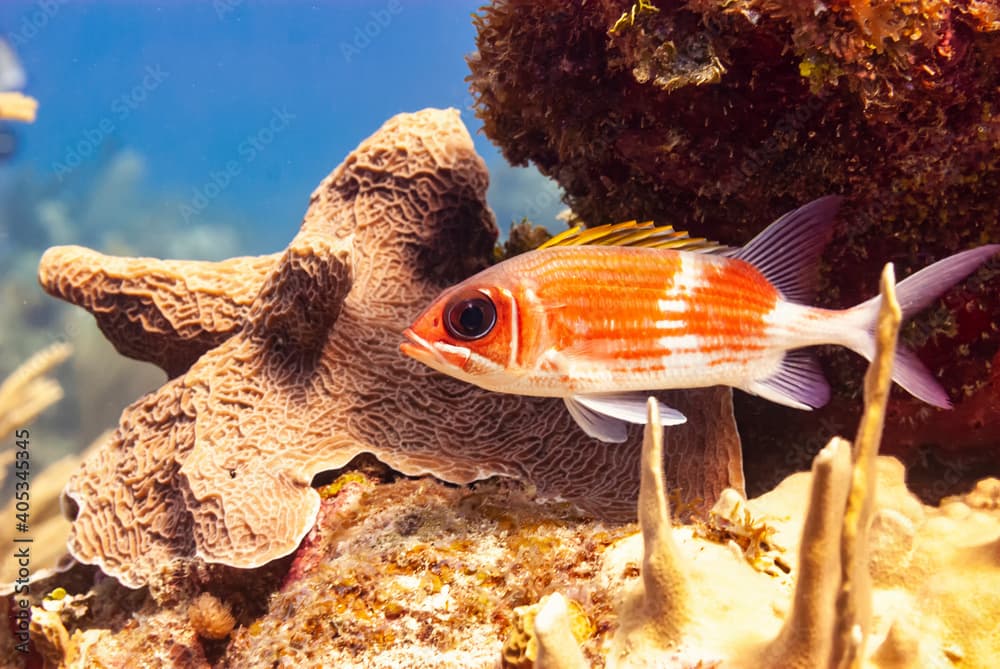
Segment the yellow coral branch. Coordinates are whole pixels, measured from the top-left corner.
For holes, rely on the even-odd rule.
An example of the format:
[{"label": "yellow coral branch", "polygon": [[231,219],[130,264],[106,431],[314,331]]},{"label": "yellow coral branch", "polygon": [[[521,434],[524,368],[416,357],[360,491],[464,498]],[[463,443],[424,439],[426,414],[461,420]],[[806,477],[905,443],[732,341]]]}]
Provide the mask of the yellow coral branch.
[{"label": "yellow coral branch", "polygon": [[643,543],[643,556],[641,568],[641,586],[623,605],[622,626],[613,643],[609,666],[633,666],[629,658],[634,648],[646,646],[655,647],[668,647],[682,637],[684,627],[690,622],[689,590],[684,567],[674,539],[663,469],[663,430],[657,399],[650,397],[647,403],[647,422],[644,432],[640,469],[640,487],[637,511]]},{"label": "yellow coral branch", "polygon": [[572,630],[568,603],[565,597],[558,593],[553,593],[542,606],[535,619],[535,634],[538,644],[538,651],[534,669],[586,669],[587,663]]},{"label": "yellow coral branch", "polygon": [[851,478],[851,443],[841,437],[833,437],[814,459],[812,467],[812,480],[799,551],[798,570],[790,613],[778,636],[762,650],[759,665],[765,666],[797,668],[826,666],[832,647],[831,635],[835,622],[834,602],[840,585],[839,552],[843,514]]},{"label": "yellow coral branch", "polygon": [[637,17],[647,12],[658,12],[659,8],[654,5],[651,0],[640,0],[634,3],[629,11],[625,11],[608,31],[608,35],[615,35],[624,28],[634,26]]},{"label": "yellow coral branch", "polygon": [[71,345],[64,343],[56,343],[36,353],[12,373],[0,386],[0,437],[7,435],[18,426],[27,423],[62,397],[62,389],[57,382],[42,376],[68,358],[72,351]]},{"label": "yellow coral branch", "polygon": [[0,119],[14,120],[26,122],[30,123],[35,121],[38,104],[37,100],[31,97],[18,92],[0,92]]},{"label": "yellow coral branch", "polygon": [[638,514],[645,545],[642,573],[644,589],[644,607],[649,624],[656,627],[661,638],[679,638],[681,628],[687,617],[683,606],[687,599],[683,571],[678,563],[665,487],[663,468],[663,431],[656,398],[649,398],[647,428],[644,432]]},{"label": "yellow coral branch", "polygon": [[886,265],[881,278],[880,291],[882,297],[876,331],[876,348],[874,357],[865,376],[864,391],[865,406],[853,449],[854,470],[844,518],[841,539],[841,586],[837,601],[838,616],[833,643],[832,666],[855,668],[860,665],[870,620],[871,595],[870,577],[867,568],[867,533],[874,507],[874,487],[876,479],[876,462],[892,380],[893,363],[901,318],[901,310],[896,298],[893,265]]}]

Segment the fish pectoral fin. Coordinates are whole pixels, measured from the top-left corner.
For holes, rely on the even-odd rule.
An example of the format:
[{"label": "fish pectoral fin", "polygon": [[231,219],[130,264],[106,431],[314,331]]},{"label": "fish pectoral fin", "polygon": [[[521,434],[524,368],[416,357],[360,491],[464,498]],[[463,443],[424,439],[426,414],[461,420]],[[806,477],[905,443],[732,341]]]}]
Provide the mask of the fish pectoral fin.
[{"label": "fish pectoral fin", "polygon": [[776,403],[804,410],[811,410],[826,404],[830,397],[830,388],[815,356],[809,350],[800,349],[787,352],[777,372],[766,379],[755,381],[745,387],[747,391]]},{"label": "fish pectoral fin", "polygon": [[[567,407],[574,419],[588,435],[603,441],[618,443],[625,441],[627,435],[625,423],[646,424],[647,420],[646,394],[641,393],[628,393],[624,394],[598,394],[576,395],[564,399]],[[667,426],[685,423],[687,418],[678,411],[659,403],[662,425]]]}]

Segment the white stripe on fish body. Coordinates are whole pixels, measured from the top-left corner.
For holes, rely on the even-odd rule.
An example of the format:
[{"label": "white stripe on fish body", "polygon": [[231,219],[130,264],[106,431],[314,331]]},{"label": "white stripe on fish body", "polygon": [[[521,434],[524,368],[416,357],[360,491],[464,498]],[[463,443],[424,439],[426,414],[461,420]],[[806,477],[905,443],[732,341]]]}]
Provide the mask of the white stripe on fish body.
[{"label": "white stripe on fish body", "polygon": [[672,329],[679,330],[683,330],[685,327],[685,323],[679,319],[662,319],[654,322],[654,326],[658,329],[668,330]]},{"label": "white stripe on fish body", "polygon": [[[517,367],[517,363],[520,351],[520,344],[521,334],[519,325],[520,320],[517,301],[508,289],[501,288],[500,292],[507,300],[510,306],[511,311],[510,322],[510,348],[508,362],[508,369],[514,369]],[[529,291],[527,295],[528,299],[534,299],[534,296]]]},{"label": "white stripe on fish body", "polygon": [[674,274],[672,287],[667,292],[668,297],[671,293],[683,296],[689,294],[694,290],[705,285],[704,276],[707,256],[680,253],[680,270]]},{"label": "white stripe on fish body", "polygon": [[735,357],[725,350],[710,354],[699,351],[699,337],[691,335],[661,338],[660,343],[671,352],[667,355],[652,355],[635,359],[619,359],[610,364],[605,360],[593,359],[580,356],[569,356],[562,352],[551,350],[546,353],[531,372],[523,376],[516,385],[517,393],[547,396],[564,396],[576,394],[602,393],[726,385],[742,387],[752,380],[768,377],[777,370],[784,355],[784,350],[767,350],[750,352],[744,359],[712,364],[722,357]]},{"label": "white stripe on fish body", "polygon": [[858,339],[868,337],[867,332],[859,330],[855,321],[848,316],[846,311],[830,310],[779,300],[772,311],[765,318],[768,346],[789,350],[804,347],[831,344],[851,347]]},{"label": "white stripe on fish body", "polygon": [[664,289],[663,298],[657,301],[658,308],[665,314],[675,314],[685,312],[690,305],[690,298],[696,290],[705,286],[706,282],[705,277],[706,261],[705,257],[695,254],[680,254],[680,268],[673,275],[671,284]]}]

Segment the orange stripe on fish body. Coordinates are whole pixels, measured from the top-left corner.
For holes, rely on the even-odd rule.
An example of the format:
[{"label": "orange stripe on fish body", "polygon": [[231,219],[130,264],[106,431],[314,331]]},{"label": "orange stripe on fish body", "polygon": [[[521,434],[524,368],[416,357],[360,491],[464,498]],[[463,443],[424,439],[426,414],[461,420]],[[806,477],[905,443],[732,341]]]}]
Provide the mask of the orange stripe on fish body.
[{"label": "orange stripe on fish body", "polygon": [[[544,373],[570,375],[574,391],[595,390],[613,374],[616,385],[634,386],[653,382],[658,387],[676,387],[673,383],[686,384],[702,367],[740,361],[732,356],[762,349],[766,327],[765,318],[780,297],[777,290],[752,266],[740,260],[663,250],[584,246],[552,249],[544,253],[528,254],[508,262],[506,277],[496,277],[496,282],[518,281],[520,348],[516,363],[519,373],[528,377],[535,368]],[[721,379],[726,371],[720,369],[711,375]]]},{"label": "orange stripe on fish body", "polygon": [[[635,249],[578,247],[554,250],[538,258],[525,258],[524,274],[530,277],[530,298],[536,306],[524,321],[526,330],[533,332],[532,347],[525,346],[521,360],[522,368],[530,368],[538,362],[551,363],[556,354],[573,355],[575,364],[574,375],[582,375],[585,359],[596,365],[612,365],[599,371],[628,371],[621,366],[632,360],[647,357],[660,334],[650,328],[657,319],[657,304],[664,298],[681,266],[679,254]],[[650,253],[657,258],[651,263]]]}]

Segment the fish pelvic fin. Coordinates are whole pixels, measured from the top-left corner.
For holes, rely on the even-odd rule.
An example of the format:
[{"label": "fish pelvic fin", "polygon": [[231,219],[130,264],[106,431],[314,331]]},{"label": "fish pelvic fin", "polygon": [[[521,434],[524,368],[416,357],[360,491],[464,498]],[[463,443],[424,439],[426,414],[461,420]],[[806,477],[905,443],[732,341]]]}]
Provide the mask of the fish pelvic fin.
[{"label": "fish pelvic fin", "polygon": [[820,255],[832,237],[834,221],[843,198],[836,196],[824,196],[780,217],[743,247],[727,255],[753,264],[779,291],[786,300],[803,304],[811,303],[816,291]]},{"label": "fish pelvic fin", "polygon": [[[643,424],[647,423],[646,395],[639,393],[621,393],[619,394],[598,394],[576,395],[564,398],[564,402],[570,414],[586,434],[603,442],[620,443],[627,439],[627,424]],[[686,417],[676,410],[659,403],[662,425],[674,425],[686,422]]]},{"label": "fish pelvic fin", "polygon": [[[990,258],[1000,252],[1000,244],[991,244],[964,251],[945,258],[909,276],[896,286],[896,295],[901,308],[903,321],[910,318],[971,274]],[[893,380],[912,395],[931,405],[941,408],[951,408],[952,404],[945,390],[913,352],[900,345],[894,355]],[[875,331],[881,296],[876,296],[844,312],[845,329],[853,334],[852,340],[844,344],[871,362],[875,349]]]}]

